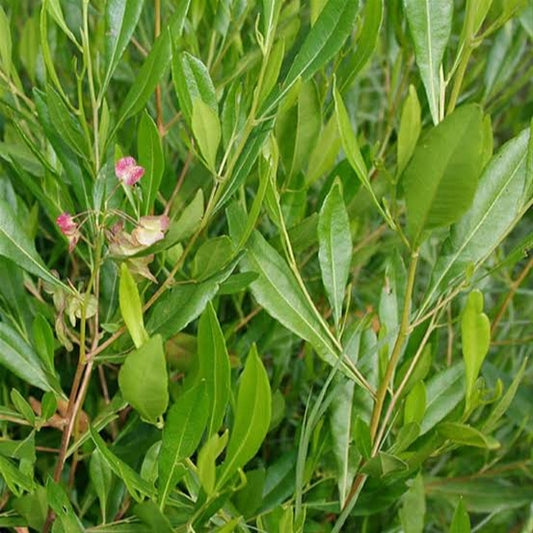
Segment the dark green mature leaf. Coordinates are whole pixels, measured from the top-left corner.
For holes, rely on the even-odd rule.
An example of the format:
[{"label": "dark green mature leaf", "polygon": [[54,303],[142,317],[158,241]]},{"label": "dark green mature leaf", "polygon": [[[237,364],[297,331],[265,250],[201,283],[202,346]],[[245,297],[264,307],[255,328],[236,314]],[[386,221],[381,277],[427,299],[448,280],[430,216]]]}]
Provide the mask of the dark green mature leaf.
[{"label": "dark green mature leaf", "polygon": [[154,335],[138,348],[128,354],[120,370],[118,379],[121,392],[124,398],[134,409],[138,411],[143,419],[150,423],[156,424],[160,416],[166,411],[169,399],[168,390],[168,375],[162,337],[158,335]]},{"label": "dark green mature leaf", "polygon": [[371,58],[376,46],[383,19],[384,5],[384,0],[367,0],[364,6],[362,16],[363,24],[355,47],[356,52],[347,56],[340,66],[340,81],[338,86],[341,94],[350,86],[357,75],[365,66]]},{"label": "dark green mature leaf", "polygon": [[318,226],[319,250],[319,260],[322,274],[322,278],[330,304],[333,310],[334,319],[337,329],[341,318],[346,284],[349,277],[352,252],[352,243],[348,216],[342,194],[340,181],[336,180],[332,186],[324,202],[320,211]]},{"label": "dark green mature leaf", "polygon": [[269,427],[271,414],[271,391],[268,376],[254,344],[248,355],[240,382],[235,411],[235,417],[227,449],[225,460],[221,468],[220,477],[217,482],[217,487],[222,487],[224,483],[249,461],[258,451],[267,433]]},{"label": "dark green mature leaf", "polygon": [[112,472],[110,467],[104,458],[100,450],[96,448],[91,455],[91,458],[89,464],[89,474],[90,480],[99,499],[103,522],[106,519],[107,503],[111,488],[112,476]]},{"label": "dark green mature leaf", "polygon": [[196,58],[186,51],[179,53],[175,53],[172,63],[172,74],[174,85],[178,98],[181,110],[189,127],[192,123],[193,107],[194,100],[198,99],[208,105],[214,113],[218,115],[218,105],[214,86],[207,69],[200,59]]},{"label": "dark green mature leaf", "polygon": [[174,530],[168,518],[157,505],[154,501],[146,501],[141,503],[136,504],[133,509],[134,514],[140,518],[147,528],[151,531],[159,533],[173,533]]},{"label": "dark green mature leaf", "polygon": [[106,30],[105,57],[107,66],[106,73],[102,86],[102,91],[105,91],[114,72],[131,38],[136,27],[142,11],[144,0],[130,0],[126,2],[119,0],[110,0],[106,2],[106,10],[105,15],[107,32]]},{"label": "dark green mature leaf", "polygon": [[219,270],[220,266],[227,262],[228,258],[234,256],[235,250],[232,240],[226,235],[220,235],[204,242],[199,248],[193,260],[191,270],[192,276],[199,281],[204,280],[215,274]]},{"label": "dark green mature leaf", "polygon": [[165,166],[165,162],[161,140],[157,127],[153,120],[147,112],[144,112],[139,123],[137,140],[139,164],[145,168],[145,174],[140,182],[140,185],[143,191],[143,214],[147,215],[151,213],[154,207],[154,203],[161,183]]},{"label": "dark green mature leaf", "polygon": [[33,243],[28,236],[23,225],[18,219],[8,202],[4,199],[0,199],[0,255],[6,257],[28,272],[38,276],[45,281],[63,289],[70,293],[72,289],[64,284],[49,271],[36,251]]},{"label": "dark green mature leaf", "polygon": [[211,303],[208,304],[199,321],[197,340],[197,371],[195,375],[195,382],[205,382],[208,400],[208,407],[209,419],[207,429],[208,438],[217,431],[222,423],[230,396],[231,384],[231,373],[230,362],[223,333],[218,321],[215,311]]},{"label": "dark green mature leaf", "polygon": [[[334,365],[336,361],[335,350],[331,344],[329,333],[317,316],[287,264],[282,258],[266,241],[256,230],[248,241],[247,253],[241,264],[241,270],[245,272],[250,271],[256,272],[260,275],[250,286],[254,297],[266,311],[287,328],[312,344],[322,358]],[[226,211],[231,235],[235,242],[239,242],[243,219],[234,204]]]},{"label": "dark green mature leaf", "polygon": [[150,334],[159,333],[165,338],[176,334],[201,314],[207,304],[216,295],[220,285],[229,277],[240,259],[238,256],[229,263],[217,273],[200,283],[190,283],[176,286],[168,291],[153,307],[147,325],[147,329]]},{"label": "dark green mature leaf", "polygon": [[0,475],[11,492],[18,496],[22,495],[23,491],[32,492],[34,488],[34,480],[22,472],[20,470],[14,463],[2,455],[0,455]]},{"label": "dark green mature leaf", "polygon": [[153,93],[163,74],[166,70],[172,54],[171,45],[171,38],[168,31],[163,31],[154,44],[152,49],[142,65],[134,82],[131,86],[123,102],[118,115],[116,129],[127,119],[142,109]]},{"label": "dark green mature leaf", "polygon": [[76,514],[67,494],[64,488],[50,477],[46,481],[46,490],[48,502],[55,515],[54,533],[56,531],[68,533],[81,533],[85,530],[80,519]]},{"label": "dark green mature leaf", "polygon": [[202,381],[197,385],[181,394],[175,403],[170,409],[166,418],[161,449],[158,462],[159,472],[159,487],[158,498],[161,508],[164,507],[169,494],[185,471],[181,463],[195,451],[204,432],[210,411],[209,409],[206,383]]},{"label": "dark green mature leaf", "polygon": [[32,347],[11,327],[8,324],[0,322],[0,363],[16,375],[28,383],[45,391],[52,390],[59,391],[59,386],[53,376],[45,372],[39,357]]},{"label": "dark green mature leaf", "polygon": [[451,32],[453,8],[453,0],[404,0],[404,8],[415,50],[416,60],[426,92],[434,125],[439,122],[443,110],[439,109],[441,89],[441,66],[444,53]]},{"label": "dark green mature leaf", "polygon": [[287,92],[299,78],[308,79],[328,62],[340,49],[353,29],[358,9],[358,0],[329,0],[322,10],[317,20],[307,35],[296,56],[283,82],[281,90],[275,92],[267,101],[263,114],[268,113]]},{"label": "dark green mature leaf", "polygon": [[461,362],[437,374],[427,382],[426,390],[427,402],[426,412],[421,424],[420,433],[424,434],[432,428],[454,409],[464,396],[464,364]]},{"label": "dark green mature leaf", "polygon": [[500,443],[492,437],[485,435],[474,427],[464,424],[453,422],[442,422],[436,427],[439,434],[453,442],[458,444],[494,450],[500,448]]},{"label": "dark green mature leaf", "polygon": [[400,519],[404,533],[422,533],[424,529],[424,520],[426,509],[426,505],[424,487],[424,482],[420,472],[412,481],[409,489],[402,497],[402,506],[399,512]]},{"label": "dark green mature leaf", "polygon": [[529,130],[524,130],[521,134],[506,143],[491,160],[486,167],[479,181],[478,189],[471,207],[465,215],[454,225],[433,270],[430,287],[422,307],[422,311],[433,302],[438,292],[452,283],[459,277],[464,275],[468,264],[477,266],[488,257],[511,230],[522,215],[523,209],[531,200],[531,192],[524,198],[524,187],[527,179],[526,164],[528,150]]},{"label": "dark green mature leaf", "polygon": [[104,459],[113,472],[124,482],[129,493],[133,497],[135,501],[140,502],[145,497],[153,497],[153,490],[149,483],[145,480],[127,464],[116,456],[113,452],[109,450],[106,444],[95,429],[90,427],[91,438]]},{"label": "dark green mature leaf", "polygon": [[415,245],[420,245],[425,231],[453,223],[470,207],[477,187],[478,177],[481,171],[479,163],[483,147],[483,113],[478,105],[466,105],[458,109],[421,138],[415,150],[412,158],[403,175],[403,181],[407,205],[408,222],[407,227]]}]

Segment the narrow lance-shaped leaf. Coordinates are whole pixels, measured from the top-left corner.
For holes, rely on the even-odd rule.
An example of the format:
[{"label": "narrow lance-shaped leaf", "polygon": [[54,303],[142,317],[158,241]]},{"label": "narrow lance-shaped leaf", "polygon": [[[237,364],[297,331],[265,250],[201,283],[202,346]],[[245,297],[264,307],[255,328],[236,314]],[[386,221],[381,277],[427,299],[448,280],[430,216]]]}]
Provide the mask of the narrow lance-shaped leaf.
[{"label": "narrow lance-shaped leaf", "polygon": [[162,338],[159,334],[148,339],[143,345],[128,354],[120,370],[118,381],[123,398],[137,411],[145,421],[154,424],[158,423],[159,417],[166,411],[169,399],[168,390],[168,376]]},{"label": "narrow lance-shaped leaf", "polygon": [[191,127],[201,153],[209,170],[214,173],[215,169],[217,153],[221,138],[221,128],[219,119],[217,113],[207,104],[196,97],[193,101]]},{"label": "narrow lance-shaped leaf", "polygon": [[208,438],[217,431],[222,423],[225,412],[230,396],[231,375],[230,362],[223,333],[213,307],[210,302],[201,317],[198,326],[198,369],[195,375],[195,381],[200,383],[205,381],[208,400],[208,409],[209,417],[207,431]]},{"label": "narrow lance-shaped leaf", "polygon": [[453,516],[452,522],[450,526],[449,533],[470,533],[471,529],[470,519],[465,505],[462,497],[460,497]]},{"label": "narrow lance-shaped leaf", "polygon": [[412,158],[403,175],[403,181],[407,205],[407,228],[415,246],[419,245],[426,235],[426,231],[453,223],[470,208],[477,187],[478,177],[481,171],[479,163],[483,148],[483,113],[478,105],[466,105],[458,109],[437,126],[421,137]]},{"label": "narrow lance-shaped leaf", "polygon": [[217,484],[220,488],[240,468],[244,466],[258,451],[268,431],[271,415],[271,391],[268,376],[254,344],[248,355],[240,382],[235,411],[235,418],[231,432],[226,455]]},{"label": "narrow lance-shaped leaf", "polygon": [[415,50],[416,60],[426,92],[434,125],[439,122],[441,115],[440,103],[441,85],[441,69],[444,52],[450,36],[452,22],[453,0],[404,0],[404,8]]},{"label": "narrow lance-shaped leaf", "polygon": [[129,0],[125,2],[122,0],[110,0],[106,2],[106,10],[105,15],[107,32],[106,30],[105,56],[107,67],[104,81],[102,85],[102,90],[105,90],[131,38],[136,27],[143,8],[144,0]]},{"label": "narrow lance-shaped leaf", "polygon": [[352,252],[352,243],[348,216],[342,195],[340,181],[336,180],[326,198],[320,211],[318,226],[319,248],[319,259],[323,281],[333,312],[335,324],[338,329],[341,317],[346,284],[349,277]]},{"label": "narrow lance-shaped leaf", "polygon": [[162,180],[165,164],[163,150],[158,130],[156,125],[153,120],[146,111],[142,116],[139,124],[137,144],[138,144],[138,150],[139,164],[145,168],[145,175],[140,183],[143,191],[143,211],[145,215],[150,214],[153,209],[155,200]]},{"label": "narrow lance-shaped leaf", "polygon": [[122,316],[136,348],[138,348],[149,338],[144,328],[142,305],[139,293],[135,281],[126,264],[122,262],[119,289],[119,303]]},{"label": "narrow lance-shaped leaf", "polygon": [[2,70],[9,76],[11,71],[12,55],[12,40],[10,26],[10,22],[3,8],[0,5],[0,61],[2,66]]},{"label": "narrow lance-shaped leaf", "polygon": [[404,533],[422,533],[424,528],[424,518],[426,510],[425,492],[423,479],[420,472],[415,478],[411,480],[410,487],[401,498],[402,504],[399,514]]},{"label": "narrow lance-shaped leaf", "polygon": [[490,344],[490,322],[487,316],[483,311],[483,294],[478,290],[474,290],[469,294],[466,305],[461,318],[461,327],[462,347],[463,357],[465,362],[466,384],[466,409],[470,408],[475,382],[481,369],[482,364],[488,352]]},{"label": "narrow lance-shaped leaf", "polygon": [[160,507],[164,508],[169,493],[175,486],[179,479],[186,471],[180,463],[192,454],[198,445],[204,432],[209,412],[206,384],[202,381],[194,387],[181,394],[174,405],[170,409],[166,418],[159,461],[159,491],[158,498]]},{"label": "narrow lance-shaped leaf", "polygon": [[420,311],[424,313],[442,288],[446,287],[465,274],[467,266],[472,265],[477,266],[489,256],[514,226],[531,200],[531,192],[524,197],[524,189],[527,178],[526,164],[529,136],[529,128],[504,145],[487,165],[479,181],[479,186],[470,209],[451,229],[450,236],[444,244],[432,274],[430,288]]},{"label": "narrow lance-shaped leaf", "polygon": [[398,133],[397,148],[397,175],[400,176],[412,156],[421,131],[421,112],[420,105],[415,88],[411,85],[409,89],[408,95],[403,105]]},{"label": "narrow lance-shaped leaf", "polygon": [[51,274],[36,251],[33,243],[25,232],[21,223],[6,200],[0,198],[0,255],[6,257],[28,272],[32,274],[36,275],[45,281],[72,294],[72,289],[63,283],[57,278]]}]

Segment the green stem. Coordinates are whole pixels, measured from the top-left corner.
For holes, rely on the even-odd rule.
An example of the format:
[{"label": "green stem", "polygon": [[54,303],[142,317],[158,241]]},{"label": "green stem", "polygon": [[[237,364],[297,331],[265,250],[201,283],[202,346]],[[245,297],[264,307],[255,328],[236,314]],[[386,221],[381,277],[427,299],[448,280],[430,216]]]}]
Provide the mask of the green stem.
[{"label": "green stem", "polygon": [[411,259],[409,267],[407,285],[405,299],[400,327],[383,379],[378,390],[371,421],[370,430],[372,439],[375,439],[388,388],[404,346],[409,333],[409,323],[411,304],[419,255],[418,249],[411,254]]}]

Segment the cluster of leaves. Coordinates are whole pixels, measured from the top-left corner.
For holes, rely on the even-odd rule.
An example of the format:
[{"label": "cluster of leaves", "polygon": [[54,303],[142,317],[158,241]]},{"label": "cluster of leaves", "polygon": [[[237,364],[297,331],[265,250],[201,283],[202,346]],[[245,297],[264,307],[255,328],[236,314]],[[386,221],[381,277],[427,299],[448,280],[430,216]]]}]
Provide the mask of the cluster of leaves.
[{"label": "cluster of leaves", "polygon": [[532,76],[533,2],[524,0],[286,0],[183,0],[4,0],[0,9],[0,424],[0,526],[59,531],[399,531],[470,531],[530,530],[533,519],[531,388],[532,300],[527,288],[533,195]]}]

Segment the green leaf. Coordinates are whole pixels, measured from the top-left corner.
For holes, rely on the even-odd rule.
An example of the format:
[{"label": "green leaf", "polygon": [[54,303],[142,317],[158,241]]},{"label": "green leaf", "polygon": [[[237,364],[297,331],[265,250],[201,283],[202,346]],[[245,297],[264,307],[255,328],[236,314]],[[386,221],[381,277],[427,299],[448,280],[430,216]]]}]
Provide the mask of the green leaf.
[{"label": "green leaf", "polygon": [[453,0],[404,0],[404,8],[415,50],[416,60],[425,89],[434,125],[438,123],[442,115],[442,110],[440,106],[441,84],[443,83],[441,71],[442,61],[451,30],[453,9]]},{"label": "green leaf", "polygon": [[149,483],[139,476],[140,475],[108,449],[107,445],[94,428],[90,427],[91,438],[107,464],[115,474],[120,479],[124,482],[129,493],[135,501],[140,502],[145,497],[153,497],[153,490]]},{"label": "green leaf", "polygon": [[102,521],[105,522],[107,514],[107,501],[111,490],[112,476],[112,472],[110,467],[104,458],[102,453],[97,447],[91,455],[91,458],[89,464],[89,478],[99,500],[102,518]]},{"label": "green leaf", "polygon": [[159,418],[167,409],[169,397],[168,392],[168,378],[165,355],[163,347],[163,341],[160,335],[153,335],[143,345],[129,353],[120,370],[118,380],[120,389],[124,398],[141,416],[147,422],[156,424]]},{"label": "green leaf", "polygon": [[350,86],[357,75],[366,65],[371,58],[376,46],[383,19],[384,7],[384,0],[367,0],[364,5],[362,16],[363,21],[362,25],[355,48],[356,53],[348,54],[339,67],[339,77],[341,81],[339,84],[339,90],[341,94]]},{"label": "green leaf", "polygon": [[139,164],[145,168],[145,174],[140,182],[141,187],[143,191],[143,198],[142,209],[144,214],[148,215],[153,211],[154,205],[164,172],[165,163],[161,139],[156,125],[148,113],[144,112],[141,117],[139,124],[137,139],[138,153]]},{"label": "green leaf", "polygon": [[216,478],[216,467],[215,463],[217,458],[222,452],[227,444],[229,434],[227,430],[220,437],[216,432],[209,438],[199,451],[197,463],[199,481],[202,487],[208,496],[210,496],[214,493]]},{"label": "green leaf", "polygon": [[192,110],[191,127],[201,153],[209,170],[214,173],[216,172],[216,157],[221,138],[221,127],[217,112],[212,109],[208,104],[197,98],[193,100]]},{"label": "green leaf", "polygon": [[227,235],[220,235],[204,242],[199,248],[192,262],[191,271],[192,277],[199,281],[205,280],[214,274],[219,270],[220,266],[227,262],[228,258],[234,256],[235,250],[233,243]]},{"label": "green leaf", "polygon": [[354,392],[355,382],[345,379],[336,386],[333,392],[333,399],[330,405],[330,414],[329,418],[332,443],[332,449],[337,468],[337,484],[341,506],[344,505],[352,484],[358,464],[360,456],[354,452],[354,448],[350,445],[352,438],[352,415],[354,400]]},{"label": "green leaf", "polygon": [[72,294],[72,289],[63,283],[57,278],[51,274],[36,251],[33,243],[27,235],[26,231],[9,204],[6,200],[0,198],[0,256],[6,257],[28,272],[37,276],[56,287],[59,287]]},{"label": "green leaf", "polygon": [[172,75],[175,89],[178,97],[180,108],[188,125],[192,125],[193,107],[194,100],[198,99],[208,106],[218,117],[218,105],[214,86],[207,69],[200,59],[196,58],[186,51],[179,53],[175,53],[172,64]]},{"label": "green leaf", "polygon": [[450,526],[449,533],[470,533],[471,527],[469,516],[463,500],[464,499],[460,498],[456,507],[453,517],[452,522]]},{"label": "green leaf", "polygon": [[483,144],[483,113],[478,105],[466,105],[456,110],[437,126],[429,130],[419,141],[412,158],[403,175],[403,181],[407,206],[407,214],[408,218],[407,229],[413,240],[415,247],[421,243],[425,231],[453,223],[468,210],[471,204],[477,187]]},{"label": "green leaf", "polygon": [[51,372],[55,372],[54,355],[55,348],[53,331],[49,323],[42,314],[38,314],[34,319],[32,324],[33,344],[45,368]]},{"label": "green leaf", "polygon": [[10,22],[3,8],[0,5],[0,61],[2,66],[2,70],[9,76],[12,65],[12,39],[11,35]]},{"label": "green leaf", "polygon": [[426,310],[443,288],[447,288],[464,275],[468,265],[478,266],[490,255],[521,218],[523,209],[531,200],[531,193],[524,197],[524,186],[527,179],[526,164],[529,136],[529,129],[527,129],[504,145],[491,160],[485,169],[479,181],[479,186],[470,209],[451,229],[450,236],[445,243],[436,263],[432,274],[430,288],[423,304],[421,312]]},{"label": "green leaf", "polygon": [[55,515],[55,519],[53,531],[69,533],[82,533],[85,529],[82,525],[80,520],[76,514],[64,488],[50,477],[48,477],[46,484],[47,499],[51,509]]},{"label": "green leaf", "polygon": [[483,311],[483,294],[478,290],[474,290],[469,294],[466,305],[463,311],[461,319],[461,329],[462,351],[465,364],[466,384],[466,404],[465,408],[467,412],[471,404],[475,383],[481,369],[482,364],[488,352],[490,344],[490,322],[487,316]]},{"label": "green leaf", "polygon": [[[279,254],[268,244],[259,232],[254,231],[248,241],[247,252],[241,263],[241,270],[245,272],[252,271],[260,275],[250,286],[255,299],[267,312],[284,326],[312,344],[318,354],[332,365],[336,364],[335,349],[331,344],[331,340],[324,326],[318,319],[315,313],[289,267]],[[244,220],[234,203],[227,211],[227,216],[231,235],[235,242],[239,242],[240,232],[239,225]]]},{"label": "green leaf", "polygon": [[212,305],[209,302],[199,321],[197,340],[197,371],[194,377],[195,382],[205,382],[206,386],[208,402],[208,417],[207,436],[209,437],[217,431],[221,426],[230,396],[231,378],[230,362],[223,333]]},{"label": "green leaf", "polygon": [[0,475],[11,492],[17,496],[21,496],[24,491],[28,492],[32,492],[34,488],[34,481],[28,476],[20,471],[14,464],[14,463],[2,455],[0,455]]},{"label": "green leaf", "polygon": [[464,424],[453,422],[442,422],[436,427],[439,434],[457,444],[494,450],[500,448],[500,443],[492,437],[484,435],[482,432],[471,426]]},{"label": "green leaf", "polygon": [[124,121],[141,110],[145,105],[153,93],[160,79],[166,70],[172,54],[171,45],[171,38],[168,31],[163,31],[157,39],[139,71],[135,80],[131,86],[120,108],[115,129],[118,129]]},{"label": "green leaf", "polygon": [[141,503],[136,504],[133,509],[134,514],[145,524],[149,531],[153,531],[159,533],[173,533],[174,530],[171,525],[168,517],[164,515],[158,506],[152,501],[146,501]]},{"label": "green leaf", "polygon": [[320,210],[318,226],[319,252],[319,259],[323,282],[331,306],[333,310],[334,322],[338,330],[341,318],[346,285],[349,278],[352,253],[352,244],[349,219],[343,199],[340,181],[337,179],[333,184]]},{"label": "green leaf", "polygon": [[130,0],[126,2],[119,0],[108,0],[105,6],[106,35],[105,48],[106,72],[101,91],[104,92],[125,50],[128,45],[139,20],[142,10],[144,4],[144,0]]},{"label": "green leaf", "polygon": [[353,29],[358,9],[358,0],[329,0],[322,10],[317,20],[309,32],[297,53],[285,78],[280,91],[276,91],[268,101],[262,114],[268,113],[287,92],[299,78],[308,80],[331,59],[335,56],[351,33]]},{"label": "green leaf", "polygon": [[181,394],[170,409],[166,418],[161,449],[158,462],[159,468],[159,490],[158,499],[161,509],[163,509],[169,494],[185,471],[181,463],[193,453],[197,447],[204,432],[209,414],[209,408],[205,382],[201,381],[198,385]]},{"label": "green leaf", "polygon": [[426,408],[426,389],[423,381],[419,381],[412,389],[406,397],[404,408],[404,425],[415,422],[420,424],[423,420]]},{"label": "green leaf", "polygon": [[23,397],[17,389],[11,389],[10,396],[13,403],[18,412],[22,414],[25,419],[33,426],[35,425],[35,415],[29,403]]},{"label": "green leaf", "polygon": [[150,334],[159,333],[166,339],[180,331],[201,314],[208,302],[212,300],[217,293],[220,285],[230,276],[241,257],[237,257],[215,274],[201,283],[191,283],[175,286],[165,293],[153,307],[146,327]]},{"label": "green leaf", "polygon": [[399,514],[404,533],[422,533],[424,529],[424,521],[426,510],[425,493],[422,475],[419,473],[411,482],[409,489],[401,498],[402,504]]},{"label": "green leaf", "polygon": [[149,338],[144,327],[142,304],[136,283],[126,264],[122,262],[119,289],[119,303],[122,317],[127,327],[136,348],[139,348]]},{"label": "green leaf", "polygon": [[217,487],[222,487],[224,483],[249,461],[253,458],[259,449],[267,433],[269,427],[271,414],[271,391],[268,376],[254,344],[248,355],[241,378],[236,404],[234,421],[227,449],[225,460],[221,468],[220,478],[217,483]]},{"label": "green leaf", "polygon": [[77,41],[74,35],[67,25],[64,17],[61,5],[60,0],[45,0],[44,3],[48,12],[52,17],[56,23],[72,42],[79,48],[80,46]]},{"label": "green leaf", "polygon": [[455,408],[464,396],[464,365],[459,363],[437,374],[427,382],[426,390],[427,404],[425,416],[420,425],[420,433],[423,434],[430,430]]},{"label": "green leaf", "polygon": [[400,123],[398,131],[397,152],[397,176],[400,176],[407,165],[413,153],[421,131],[421,110],[416,91],[414,87],[410,84],[408,95],[404,102],[401,115]]},{"label": "green leaf", "polygon": [[52,390],[58,391],[59,386],[56,381],[54,376],[47,373],[43,368],[39,357],[30,345],[20,336],[18,332],[11,327],[6,323],[0,322],[0,363],[16,375],[28,383],[45,391]]}]

